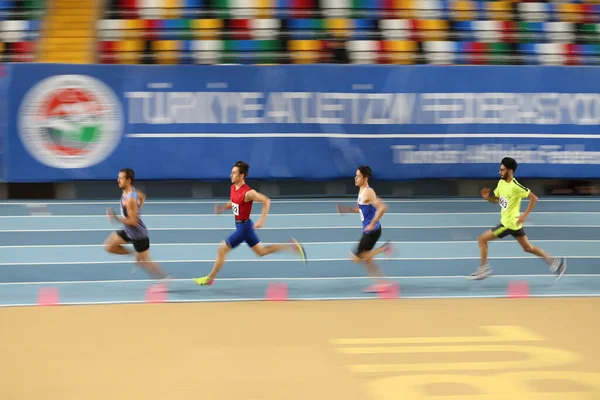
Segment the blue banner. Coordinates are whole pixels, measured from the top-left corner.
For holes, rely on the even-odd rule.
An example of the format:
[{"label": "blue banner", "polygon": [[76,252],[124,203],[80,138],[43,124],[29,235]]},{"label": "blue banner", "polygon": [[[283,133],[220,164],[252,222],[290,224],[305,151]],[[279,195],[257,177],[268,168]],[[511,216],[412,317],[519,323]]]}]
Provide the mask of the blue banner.
[{"label": "blue banner", "polygon": [[15,64],[10,67],[9,96],[4,100],[8,118],[8,138],[7,181],[113,180],[122,167],[134,168],[139,179],[227,179],[234,162],[241,159],[249,163],[251,179],[327,179],[352,177],[358,164],[372,165],[375,179],[396,180],[431,178],[497,178],[500,159],[511,155],[520,163],[517,176],[533,178],[594,178],[600,176],[600,69],[587,67],[487,66],[284,65],[280,66],[210,66],[190,65],[168,66]]},{"label": "blue banner", "polygon": [[6,113],[8,106],[8,101],[10,94],[8,90],[10,79],[10,66],[4,65],[0,65],[0,182],[5,182],[7,179],[5,167],[7,158],[8,146],[7,142],[8,136],[8,117]]}]

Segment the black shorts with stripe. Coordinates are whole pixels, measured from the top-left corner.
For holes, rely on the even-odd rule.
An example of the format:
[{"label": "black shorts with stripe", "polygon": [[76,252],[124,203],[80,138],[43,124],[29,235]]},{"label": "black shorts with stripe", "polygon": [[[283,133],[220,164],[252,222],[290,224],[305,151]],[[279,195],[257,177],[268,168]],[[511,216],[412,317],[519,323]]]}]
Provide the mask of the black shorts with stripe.
[{"label": "black shorts with stripe", "polygon": [[514,238],[526,236],[525,229],[521,228],[517,230],[513,230],[505,227],[502,223],[490,229],[497,238],[503,238],[509,235],[513,236]]},{"label": "black shorts with stripe", "polygon": [[382,227],[372,232],[368,233],[363,232],[362,236],[358,244],[352,253],[357,256],[364,252],[372,250],[374,248],[382,233]]},{"label": "black shorts with stripe", "polygon": [[138,253],[142,253],[146,251],[150,248],[150,242],[149,238],[137,239],[131,239],[124,230],[118,230],[120,231],[116,231],[117,235],[121,237],[124,241],[128,243],[132,243],[135,251]]}]

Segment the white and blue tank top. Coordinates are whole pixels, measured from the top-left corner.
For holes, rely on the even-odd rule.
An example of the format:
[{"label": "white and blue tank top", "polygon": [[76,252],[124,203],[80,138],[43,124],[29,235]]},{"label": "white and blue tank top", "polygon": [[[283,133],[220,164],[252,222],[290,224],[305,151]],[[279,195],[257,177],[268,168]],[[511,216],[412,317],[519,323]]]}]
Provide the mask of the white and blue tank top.
[{"label": "white and blue tank top", "polygon": [[373,219],[376,214],[376,208],[371,204],[364,204],[362,201],[362,196],[363,192],[371,187],[367,187],[362,191],[359,192],[358,199],[358,204],[359,212],[361,220],[363,227],[363,232],[370,233],[377,230],[381,228],[381,225],[379,221],[376,223],[376,227],[373,231],[369,231],[366,229]]}]

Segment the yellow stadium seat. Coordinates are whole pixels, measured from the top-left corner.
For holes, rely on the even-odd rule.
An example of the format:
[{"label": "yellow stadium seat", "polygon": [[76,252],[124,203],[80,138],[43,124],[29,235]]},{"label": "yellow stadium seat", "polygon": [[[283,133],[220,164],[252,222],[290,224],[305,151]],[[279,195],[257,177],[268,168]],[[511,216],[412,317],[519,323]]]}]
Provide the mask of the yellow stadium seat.
[{"label": "yellow stadium seat", "polygon": [[144,50],[144,42],[140,40],[124,40],[118,42],[116,47],[118,52],[139,52]]},{"label": "yellow stadium seat", "polygon": [[179,60],[179,52],[175,51],[159,51],[156,55],[156,60],[158,64],[177,64]]},{"label": "yellow stadium seat", "polygon": [[182,42],[175,40],[160,40],[158,41],[154,41],[151,46],[152,50],[160,52],[171,51],[175,51],[180,49],[180,43]]}]

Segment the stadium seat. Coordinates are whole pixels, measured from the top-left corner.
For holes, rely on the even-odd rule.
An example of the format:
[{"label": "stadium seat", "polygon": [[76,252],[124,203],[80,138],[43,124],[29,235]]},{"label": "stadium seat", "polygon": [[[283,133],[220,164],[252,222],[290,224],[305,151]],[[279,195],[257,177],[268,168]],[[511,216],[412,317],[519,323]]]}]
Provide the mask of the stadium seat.
[{"label": "stadium seat", "polygon": [[0,0],[0,60],[3,62],[31,62],[36,60],[36,47],[40,33],[41,20],[43,13],[43,0]]},{"label": "stadium seat", "polygon": [[584,65],[597,64],[597,48],[600,43],[600,1],[559,0],[551,1],[483,0],[111,0],[97,25],[99,61],[109,63],[187,63],[210,64],[221,63],[254,64],[309,63],[333,62],[330,54],[331,40],[344,40],[350,63],[495,65],[506,64],[563,65]]},{"label": "stadium seat", "polygon": [[[492,65],[509,64],[553,65],[597,65],[600,57],[600,0],[519,1],[515,0],[106,0],[104,9],[99,15],[91,10],[92,0],[0,0],[0,57],[3,62],[45,61],[119,63],[182,64],[270,64],[339,62],[332,58],[333,41],[343,41],[351,63]],[[87,27],[91,20],[95,33]]]}]

